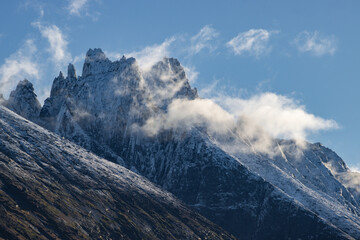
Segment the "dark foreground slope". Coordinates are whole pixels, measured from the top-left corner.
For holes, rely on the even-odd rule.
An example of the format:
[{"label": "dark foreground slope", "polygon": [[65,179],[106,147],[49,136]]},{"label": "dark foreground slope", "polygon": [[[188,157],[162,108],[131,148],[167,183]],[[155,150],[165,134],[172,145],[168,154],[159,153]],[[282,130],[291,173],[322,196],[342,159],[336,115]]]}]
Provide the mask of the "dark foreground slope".
[{"label": "dark foreground slope", "polygon": [[215,225],[187,208],[170,194],[161,190],[145,179],[118,165],[99,158],[74,144],[33,124],[0,106],[0,238],[11,239],[199,239],[233,239],[231,236]]}]

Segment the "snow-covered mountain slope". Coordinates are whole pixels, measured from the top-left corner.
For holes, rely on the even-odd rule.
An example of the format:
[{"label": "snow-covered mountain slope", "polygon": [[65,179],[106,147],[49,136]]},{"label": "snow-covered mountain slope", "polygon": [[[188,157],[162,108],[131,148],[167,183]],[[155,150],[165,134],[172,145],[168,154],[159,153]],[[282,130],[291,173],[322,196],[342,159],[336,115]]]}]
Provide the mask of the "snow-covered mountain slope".
[{"label": "snow-covered mountain slope", "polygon": [[325,147],[320,144],[314,144],[313,152],[320,158],[323,163],[335,177],[338,181],[342,183],[353,195],[358,204],[360,204],[360,173],[358,172],[352,171],[348,168],[343,160],[334,152],[332,150]]},{"label": "snow-covered mountain slope", "polygon": [[[50,96],[46,101],[40,113],[40,124],[68,139],[109,160],[120,164],[133,171],[142,175],[163,188],[171,192],[205,216],[240,238],[247,239],[360,239],[359,199],[356,194],[356,188],[350,188],[338,177],[330,171],[327,159],[335,159],[335,164],[344,164],[319,145],[308,144],[306,148],[301,148],[290,141],[274,140],[274,148],[279,154],[272,156],[262,154],[252,150],[251,142],[246,142],[232,131],[220,137],[212,134],[203,126],[163,130],[152,136],[148,136],[141,131],[144,124],[151,117],[167,113],[169,104],[177,99],[190,100],[199,99],[196,90],[191,88],[183,68],[176,59],[166,58],[154,65],[150,72],[141,72],[134,58],[123,58],[119,61],[111,62],[100,49],[90,49],[87,53],[81,77],[77,77],[73,66],[69,64],[68,75],[65,79],[62,72],[54,81]],[[252,151],[243,151],[245,147]]]},{"label": "snow-covered mountain slope", "polygon": [[[359,201],[357,195],[342,181],[333,175],[326,163],[330,159],[338,166],[346,167],[344,162],[333,152],[318,144],[308,144],[302,148],[298,146],[292,141],[279,141],[277,146],[283,154],[271,157],[263,154],[247,154],[238,150],[237,146],[242,143],[235,138],[227,143],[214,141],[214,143],[246,167],[252,172],[260,176],[265,180],[278,188],[297,202],[320,217],[327,220],[355,238],[359,238],[360,224],[360,217]],[[350,171],[343,174],[351,178]]]},{"label": "snow-covered mountain slope", "polygon": [[220,228],[188,208],[167,192],[163,191],[147,180],[119,165],[100,158],[75,144],[56,135],[22,118],[10,111],[0,106],[0,230],[0,239],[235,239]]}]

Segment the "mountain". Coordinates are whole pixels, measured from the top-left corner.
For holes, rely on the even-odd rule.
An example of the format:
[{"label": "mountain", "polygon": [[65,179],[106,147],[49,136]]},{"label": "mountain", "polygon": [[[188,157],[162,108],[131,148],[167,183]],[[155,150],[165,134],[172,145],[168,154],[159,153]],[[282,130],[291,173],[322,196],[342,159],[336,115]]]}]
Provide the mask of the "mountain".
[{"label": "mountain", "polygon": [[119,165],[100,158],[75,144],[56,135],[22,118],[1,106],[0,107],[0,219],[0,239],[7,239],[236,239],[217,226],[188,208],[171,194],[162,190],[144,178]]},{"label": "mountain", "polygon": [[20,81],[17,86],[15,90],[11,92],[8,101],[1,100],[2,96],[0,97],[0,101],[8,108],[12,110],[22,116],[32,121],[37,121],[38,119],[41,108],[41,105],[37,99],[32,83],[25,79]]},{"label": "mountain", "polygon": [[[142,71],[134,58],[124,58],[111,62],[100,49],[90,49],[86,55],[81,77],[76,75],[74,66],[70,64],[66,79],[61,72],[54,80],[50,96],[45,102],[35,122],[100,156],[145,177],[162,188],[172,193],[201,214],[241,239],[360,239],[359,184],[353,181],[354,177],[343,161],[335,153],[319,144],[305,143],[301,146],[294,141],[286,140],[272,139],[270,146],[274,155],[255,150],[254,143],[241,134],[241,127],[235,126],[220,133],[215,133],[200,121],[193,125],[189,125],[184,121],[179,121],[190,111],[194,111],[191,104],[202,102],[195,89],[191,88],[185,72],[178,60],[171,58],[165,58],[156,64],[147,72]],[[174,103],[180,104],[181,108],[175,119],[168,116],[174,109]]]}]

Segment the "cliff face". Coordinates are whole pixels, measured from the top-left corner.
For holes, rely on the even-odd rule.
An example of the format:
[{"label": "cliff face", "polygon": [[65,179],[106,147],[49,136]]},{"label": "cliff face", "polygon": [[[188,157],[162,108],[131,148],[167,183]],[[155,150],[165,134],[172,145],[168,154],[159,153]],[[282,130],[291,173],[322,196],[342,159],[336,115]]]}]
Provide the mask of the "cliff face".
[{"label": "cliff face", "polygon": [[[236,129],[231,129],[221,136],[212,134],[205,126],[200,125],[189,127],[166,128],[150,136],[145,134],[142,127],[150,119],[157,121],[156,116],[161,116],[170,111],[171,104],[177,101],[190,101],[200,100],[195,89],[191,88],[183,68],[176,59],[166,58],[154,65],[149,72],[141,72],[134,58],[123,58],[119,61],[111,62],[100,49],[89,49],[84,63],[82,76],[77,77],[74,66],[70,65],[66,79],[61,73],[54,81],[50,96],[45,102],[39,116],[39,123],[50,130],[113,162],[117,163],[143,176],[172,193],[210,219],[238,237],[246,239],[345,239],[360,238],[359,197],[357,189],[334,172],[332,165],[340,167],[342,176],[351,176],[349,171],[342,160],[334,153],[318,144],[306,144],[306,148],[301,148],[291,141],[273,139],[274,148],[281,154],[271,156],[253,151],[251,144],[236,135]],[[243,151],[245,147],[252,151]]]}]

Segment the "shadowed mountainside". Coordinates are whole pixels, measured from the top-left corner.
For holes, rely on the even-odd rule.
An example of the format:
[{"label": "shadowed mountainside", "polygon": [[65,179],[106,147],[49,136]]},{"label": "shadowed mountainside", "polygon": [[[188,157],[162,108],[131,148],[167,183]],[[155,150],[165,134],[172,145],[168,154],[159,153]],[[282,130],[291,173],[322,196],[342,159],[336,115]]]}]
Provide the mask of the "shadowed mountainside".
[{"label": "shadowed mountainside", "polygon": [[235,239],[220,228],[184,205],[170,194],[160,189],[144,178],[116,164],[111,163],[94,155],[78,146],[22,118],[1,106],[0,108],[0,238],[9,239]]}]

